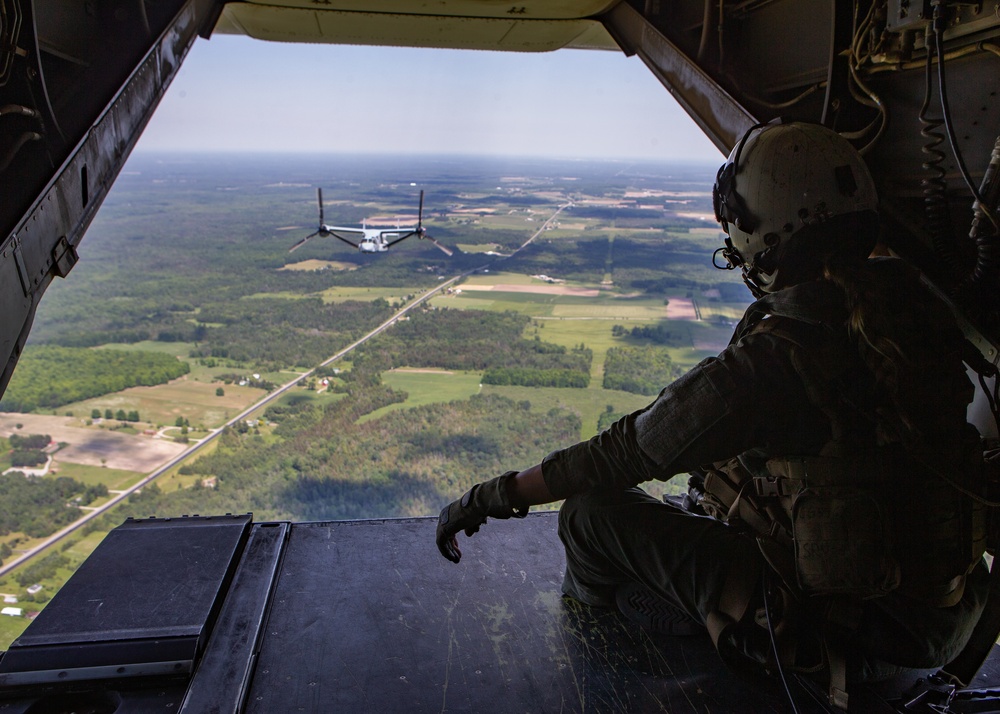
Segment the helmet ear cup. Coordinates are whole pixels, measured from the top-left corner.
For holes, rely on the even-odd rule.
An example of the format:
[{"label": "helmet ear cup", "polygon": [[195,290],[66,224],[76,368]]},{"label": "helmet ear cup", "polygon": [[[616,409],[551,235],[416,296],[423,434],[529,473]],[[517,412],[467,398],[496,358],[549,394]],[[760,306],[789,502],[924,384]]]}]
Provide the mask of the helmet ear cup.
[{"label": "helmet ear cup", "polygon": [[[764,292],[772,292],[787,282],[776,280],[777,273],[791,257],[810,262],[801,252],[813,250],[827,253],[831,248],[860,253],[869,242],[868,232],[861,242],[854,237],[858,232],[851,219],[835,221],[838,217],[876,212],[878,202],[874,183],[863,159],[846,139],[817,123],[767,124],[752,128],[743,138],[720,169],[713,190],[713,202],[716,215],[730,239],[723,253],[729,266],[742,268],[745,276]],[[834,234],[832,246],[821,245],[818,236]],[[813,226],[824,226],[823,229],[805,230]],[[799,248],[790,252],[793,243]],[[842,231],[848,235],[835,236]]]}]

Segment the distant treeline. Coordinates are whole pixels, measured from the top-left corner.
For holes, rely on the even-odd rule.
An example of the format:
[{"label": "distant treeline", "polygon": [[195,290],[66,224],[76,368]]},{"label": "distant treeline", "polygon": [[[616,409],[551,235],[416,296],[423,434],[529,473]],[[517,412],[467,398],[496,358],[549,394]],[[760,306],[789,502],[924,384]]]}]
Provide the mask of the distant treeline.
[{"label": "distant treeline", "polygon": [[687,340],[686,334],[679,330],[673,329],[667,324],[660,324],[636,326],[629,329],[622,325],[617,324],[612,327],[612,335],[616,337],[623,337],[627,336],[637,340],[647,340],[659,345],[678,346],[685,344]]},{"label": "distant treeline", "polygon": [[664,387],[683,374],[683,370],[672,362],[669,352],[664,348],[653,346],[627,346],[609,348],[605,357],[603,388],[612,389],[650,396],[658,393]]},{"label": "distant treeline", "polygon": [[28,412],[41,408],[52,408],[136,386],[148,386],[165,383],[189,372],[189,365],[170,355],[145,351],[99,350],[42,345],[31,345],[24,352],[0,404],[0,411]]},{"label": "distant treeline", "polygon": [[8,439],[11,448],[16,450],[20,449],[39,450],[43,449],[51,443],[51,436],[47,434],[34,434],[26,435],[12,434]]},{"label": "distant treeline", "polygon": [[202,342],[191,352],[191,357],[217,357],[253,364],[265,369],[274,370],[292,367],[312,367],[387,319],[394,309],[382,297],[371,301],[348,301],[328,304],[317,298],[290,299],[276,298],[253,298],[206,307],[199,315],[199,320],[212,326],[205,329]]}]

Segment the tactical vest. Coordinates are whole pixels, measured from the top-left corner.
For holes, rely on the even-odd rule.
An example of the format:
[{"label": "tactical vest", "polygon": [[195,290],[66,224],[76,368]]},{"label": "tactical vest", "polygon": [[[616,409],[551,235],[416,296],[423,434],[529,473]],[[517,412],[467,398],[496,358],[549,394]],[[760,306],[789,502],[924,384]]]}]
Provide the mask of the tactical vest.
[{"label": "tactical vest", "polygon": [[[743,524],[755,533],[764,557],[792,595],[825,598],[831,602],[855,602],[899,591],[937,608],[951,606],[961,600],[966,576],[980,559],[986,545],[986,509],[964,493],[983,493],[982,453],[978,433],[971,427],[957,439],[945,438],[923,450],[887,440],[878,428],[885,405],[862,406],[851,396],[865,368],[846,333],[843,339],[829,339],[829,328],[805,306],[794,303],[792,293],[771,295],[752,306],[733,339],[764,331],[787,342],[793,364],[812,404],[829,419],[830,438],[817,455],[802,456],[745,454],[707,469],[701,505],[709,514],[724,521]],[[941,385],[941,399],[962,399],[949,385]]]}]

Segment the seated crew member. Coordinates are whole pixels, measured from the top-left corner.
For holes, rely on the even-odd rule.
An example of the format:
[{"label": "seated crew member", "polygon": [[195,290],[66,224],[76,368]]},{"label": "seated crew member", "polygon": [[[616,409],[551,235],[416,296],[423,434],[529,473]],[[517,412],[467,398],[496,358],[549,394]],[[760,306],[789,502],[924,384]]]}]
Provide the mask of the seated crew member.
[{"label": "seated crew member", "polygon": [[[444,557],[459,563],[458,532],[472,536],[488,518],[523,517],[531,505],[566,499],[559,514],[559,533],[567,554],[563,593],[592,606],[611,606],[624,587],[643,587],[660,603],[707,627],[725,663],[746,674],[773,674],[775,662],[825,671],[835,702],[846,707],[846,681],[885,678],[903,669],[941,666],[961,650],[983,608],[987,589],[982,510],[956,487],[977,488],[979,436],[965,419],[974,392],[961,360],[963,340],[946,307],[925,289],[913,271],[896,258],[869,258],[879,232],[875,185],[860,155],[839,135],[817,124],[768,124],[750,129],[720,169],[714,191],[716,214],[727,236],[720,253],[729,268],[739,267],[755,298],[726,349],[665,388],[651,405],[622,419],[592,439],[549,454],[541,464],[479,484],[440,513],[436,542]],[[707,518],[657,500],[635,487],[641,482],[695,472]],[[759,613],[769,604],[775,617],[781,659],[774,656]]]}]

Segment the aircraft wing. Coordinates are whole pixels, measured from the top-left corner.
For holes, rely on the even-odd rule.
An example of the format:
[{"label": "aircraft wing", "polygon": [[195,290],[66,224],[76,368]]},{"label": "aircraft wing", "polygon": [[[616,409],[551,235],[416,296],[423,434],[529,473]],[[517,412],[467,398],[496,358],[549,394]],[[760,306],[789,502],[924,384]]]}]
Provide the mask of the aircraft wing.
[{"label": "aircraft wing", "polygon": [[352,228],[325,226],[326,230],[329,234],[347,244],[357,248],[359,247],[359,243],[341,234],[347,234],[353,237],[356,236],[363,238],[365,234],[365,231],[360,229]]},{"label": "aircraft wing", "polygon": [[391,230],[382,231],[381,234],[384,237],[388,235],[395,235],[396,237],[386,241],[386,247],[390,247],[414,235],[418,235],[418,231],[414,230],[405,231],[401,233],[399,229]]}]

